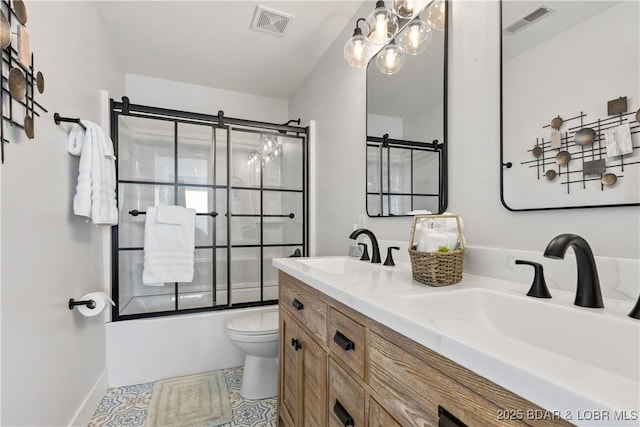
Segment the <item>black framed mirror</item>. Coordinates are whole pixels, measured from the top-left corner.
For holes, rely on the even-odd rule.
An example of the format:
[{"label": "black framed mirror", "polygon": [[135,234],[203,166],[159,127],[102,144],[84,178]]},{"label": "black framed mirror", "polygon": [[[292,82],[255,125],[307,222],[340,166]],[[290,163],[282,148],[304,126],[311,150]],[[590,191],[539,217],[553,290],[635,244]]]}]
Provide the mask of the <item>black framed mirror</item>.
[{"label": "black framed mirror", "polygon": [[640,74],[640,6],[639,2],[596,0],[587,2],[502,0],[501,8],[501,201],[508,210],[520,211],[627,206],[640,206],[640,82],[638,78]]},{"label": "black framed mirror", "polygon": [[[377,61],[389,45],[383,47],[367,64],[367,114],[366,169],[367,178],[366,197],[367,215],[373,217],[407,216],[411,211],[426,210],[436,213],[445,212],[447,204],[447,117],[446,113],[447,97],[447,43],[449,16],[449,6],[447,0],[430,1],[416,17],[401,24],[398,34],[417,18],[429,24],[430,41],[424,51],[413,55],[406,54],[403,67],[395,73],[390,75],[380,71]],[[432,21],[436,11],[440,14],[437,22]],[[400,38],[396,37],[391,44]]]}]

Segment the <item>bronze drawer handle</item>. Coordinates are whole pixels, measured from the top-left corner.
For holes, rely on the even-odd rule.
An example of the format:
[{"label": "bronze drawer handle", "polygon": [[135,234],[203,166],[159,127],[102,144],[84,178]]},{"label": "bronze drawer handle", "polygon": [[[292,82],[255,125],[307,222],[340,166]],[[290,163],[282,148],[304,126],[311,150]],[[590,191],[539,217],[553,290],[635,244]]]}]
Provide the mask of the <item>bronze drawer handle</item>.
[{"label": "bronze drawer handle", "polygon": [[347,351],[351,350],[355,350],[355,343],[339,331],[336,331],[336,332],[333,339],[336,344],[344,350]]},{"label": "bronze drawer handle", "polygon": [[345,427],[355,427],[353,418],[351,416],[346,410],[340,403],[336,398],[336,400],[333,409],[334,414],[337,416],[341,424]]},{"label": "bronze drawer handle", "polygon": [[292,338],[291,341],[291,345],[294,347],[295,351],[298,351],[302,346],[298,339],[294,338]]},{"label": "bronze drawer handle", "polygon": [[296,299],[295,298],[292,302],[293,307],[297,310],[303,310],[304,306],[304,304],[298,300]]},{"label": "bronze drawer handle", "polygon": [[438,427],[467,427],[467,425],[465,424],[440,405],[438,407],[438,416],[439,414],[438,423]]}]

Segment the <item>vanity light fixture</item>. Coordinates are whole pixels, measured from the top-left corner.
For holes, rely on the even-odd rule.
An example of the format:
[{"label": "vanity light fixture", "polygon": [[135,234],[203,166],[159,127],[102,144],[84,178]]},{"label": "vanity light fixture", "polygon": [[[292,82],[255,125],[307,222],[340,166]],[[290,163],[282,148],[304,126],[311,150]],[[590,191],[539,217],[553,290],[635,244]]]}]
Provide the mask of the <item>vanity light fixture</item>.
[{"label": "vanity light fixture", "polygon": [[374,45],[383,45],[389,42],[395,35],[398,29],[398,23],[396,14],[391,10],[387,9],[383,0],[378,0],[376,3],[376,7],[367,19],[367,21],[369,31],[366,37],[368,42]]},{"label": "vanity light fixture", "polygon": [[[362,67],[368,60],[369,46],[377,47],[383,45],[376,59],[377,68],[384,74],[394,74],[400,70],[405,60],[405,54],[416,55],[424,51],[431,41],[432,37],[432,28],[440,31],[444,30],[446,22],[445,0],[432,0],[427,8],[428,0],[393,0],[393,10],[386,7],[384,0],[378,0],[374,10],[367,19],[359,18],[354,29],[353,35],[345,44],[343,53],[348,64],[354,67]],[[364,30],[360,28],[360,21],[365,21],[366,26]],[[422,20],[419,15],[423,11],[426,18]]]},{"label": "vanity light fixture", "polygon": [[356,67],[360,67],[367,63],[367,46],[365,38],[359,26],[360,21],[367,21],[363,18],[359,18],[356,23],[356,27],[354,29],[353,35],[347,42],[344,47],[344,56],[349,65]]}]

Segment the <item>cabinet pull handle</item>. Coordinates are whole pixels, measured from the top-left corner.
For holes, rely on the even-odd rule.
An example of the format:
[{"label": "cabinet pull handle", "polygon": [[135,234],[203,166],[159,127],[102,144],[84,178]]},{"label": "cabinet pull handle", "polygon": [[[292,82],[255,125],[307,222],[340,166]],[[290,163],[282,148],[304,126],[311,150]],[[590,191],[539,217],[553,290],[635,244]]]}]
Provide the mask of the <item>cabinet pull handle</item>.
[{"label": "cabinet pull handle", "polygon": [[304,304],[298,300],[296,299],[295,298],[292,302],[293,307],[297,310],[303,310],[304,306]]},{"label": "cabinet pull handle", "polygon": [[335,343],[337,343],[343,350],[347,351],[351,350],[355,350],[355,343],[339,331],[336,331],[336,332],[333,339]]},{"label": "cabinet pull handle", "polygon": [[302,346],[298,339],[294,338],[292,338],[291,340],[291,344],[294,348],[296,352],[297,351],[302,348]]},{"label": "cabinet pull handle", "polygon": [[467,427],[467,425],[461,421],[440,405],[438,407],[439,420],[438,418],[438,427]]},{"label": "cabinet pull handle", "polygon": [[350,414],[346,410],[340,403],[336,398],[336,400],[333,409],[334,414],[337,416],[341,423],[345,427],[354,427],[354,421]]}]

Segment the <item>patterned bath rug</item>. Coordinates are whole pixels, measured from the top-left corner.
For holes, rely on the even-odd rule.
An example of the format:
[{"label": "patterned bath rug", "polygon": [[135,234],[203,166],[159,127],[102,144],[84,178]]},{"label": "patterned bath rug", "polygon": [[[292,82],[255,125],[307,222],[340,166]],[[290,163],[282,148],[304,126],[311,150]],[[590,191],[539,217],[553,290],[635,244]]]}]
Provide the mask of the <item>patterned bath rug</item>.
[{"label": "patterned bath rug", "polygon": [[145,425],[147,427],[207,427],[226,423],[232,420],[231,406],[224,375],[220,370],[206,373],[174,378],[156,382],[154,391],[150,402],[148,415]]}]

